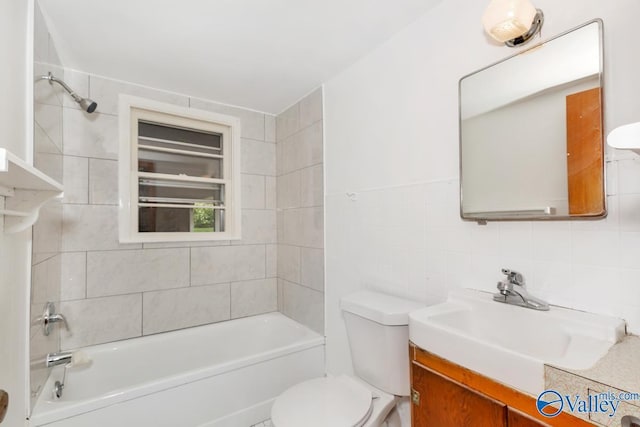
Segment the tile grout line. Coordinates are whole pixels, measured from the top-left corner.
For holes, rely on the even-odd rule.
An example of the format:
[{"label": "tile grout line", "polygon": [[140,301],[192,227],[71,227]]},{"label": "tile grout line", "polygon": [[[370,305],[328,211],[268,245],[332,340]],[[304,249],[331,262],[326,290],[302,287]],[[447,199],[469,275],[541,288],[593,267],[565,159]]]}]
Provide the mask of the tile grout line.
[{"label": "tile grout line", "polygon": [[140,311],[141,309],[141,315],[140,334],[142,336],[144,336],[144,292],[140,292],[141,296],[141,306]]}]

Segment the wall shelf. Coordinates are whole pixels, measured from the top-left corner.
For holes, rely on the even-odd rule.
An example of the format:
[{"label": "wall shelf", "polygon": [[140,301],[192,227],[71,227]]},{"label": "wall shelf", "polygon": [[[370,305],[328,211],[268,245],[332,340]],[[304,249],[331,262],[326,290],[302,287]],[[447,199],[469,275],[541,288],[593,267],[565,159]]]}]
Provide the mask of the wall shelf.
[{"label": "wall shelf", "polygon": [[5,149],[0,147],[0,195],[5,197],[5,209],[0,209],[0,215],[4,216],[4,233],[10,233],[19,232],[33,225],[37,219],[40,208],[48,201],[61,195],[64,187],[58,182]]}]

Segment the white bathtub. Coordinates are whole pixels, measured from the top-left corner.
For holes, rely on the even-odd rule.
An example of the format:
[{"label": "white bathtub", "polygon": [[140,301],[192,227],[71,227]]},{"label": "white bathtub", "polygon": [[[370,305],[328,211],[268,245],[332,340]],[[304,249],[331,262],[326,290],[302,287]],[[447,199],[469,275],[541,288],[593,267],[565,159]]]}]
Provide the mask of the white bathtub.
[{"label": "white bathtub", "polygon": [[268,418],[272,402],[285,389],[298,382],[324,375],[324,338],[314,332],[279,313],[271,313],[221,323],[83,348],[92,360],[90,367],[68,369],[62,399],[52,399],[53,382],[62,378],[63,367],[56,367],[44,387],[31,415],[31,426],[68,427],[134,426],[139,427],[247,427]]}]

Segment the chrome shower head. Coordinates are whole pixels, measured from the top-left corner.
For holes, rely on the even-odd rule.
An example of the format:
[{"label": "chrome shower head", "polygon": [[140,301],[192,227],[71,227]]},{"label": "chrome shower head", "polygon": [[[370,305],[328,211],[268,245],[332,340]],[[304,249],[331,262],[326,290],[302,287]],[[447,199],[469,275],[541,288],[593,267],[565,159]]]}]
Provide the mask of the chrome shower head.
[{"label": "chrome shower head", "polygon": [[96,102],[88,98],[83,98],[74,91],[63,81],[53,76],[51,72],[46,75],[40,76],[35,80],[48,80],[50,84],[57,83],[63,87],[69,94],[82,108],[82,109],[88,113],[92,113],[96,110],[97,106]]},{"label": "chrome shower head", "polygon": [[94,101],[88,98],[82,98],[79,102],[78,100],[79,105],[88,113],[93,113],[97,107],[97,103]]}]

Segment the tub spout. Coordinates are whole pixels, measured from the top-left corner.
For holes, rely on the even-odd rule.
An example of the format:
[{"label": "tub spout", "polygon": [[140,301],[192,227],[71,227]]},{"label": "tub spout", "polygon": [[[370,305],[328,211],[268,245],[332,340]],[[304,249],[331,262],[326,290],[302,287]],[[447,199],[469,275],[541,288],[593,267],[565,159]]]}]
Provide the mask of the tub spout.
[{"label": "tub spout", "polygon": [[71,363],[73,352],[58,352],[56,353],[49,353],[46,355],[45,362],[46,367],[51,367],[59,365],[65,365]]}]

